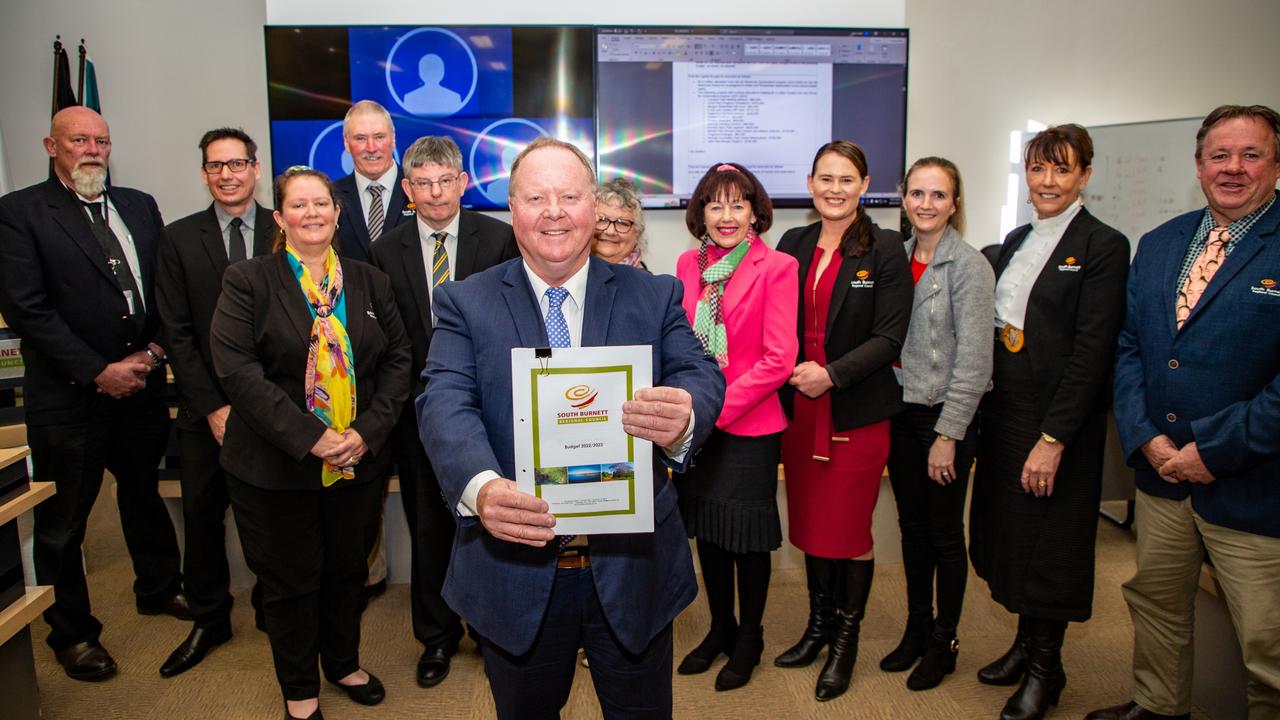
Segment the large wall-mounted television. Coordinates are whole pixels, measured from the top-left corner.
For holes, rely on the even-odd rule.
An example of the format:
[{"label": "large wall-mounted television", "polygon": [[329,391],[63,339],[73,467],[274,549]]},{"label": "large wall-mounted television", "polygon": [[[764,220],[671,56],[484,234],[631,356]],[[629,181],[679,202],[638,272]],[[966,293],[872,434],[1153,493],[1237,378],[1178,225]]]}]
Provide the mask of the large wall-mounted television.
[{"label": "large wall-mounted television", "polygon": [[265,31],[273,170],[303,163],[340,178],[354,167],[342,143],[341,120],[353,100],[375,99],[392,113],[398,153],[423,134],[449,134],[459,144],[470,183],[462,204],[475,209],[505,208],[510,164],[521,148],[544,133],[573,142],[595,159],[601,180],[623,175],[636,181],[648,207],[681,207],[707,166],[736,160],[759,175],[778,207],[807,207],[811,200],[804,183],[815,149],[832,138],[854,139],[866,149],[873,183],[864,201],[869,205],[898,205],[896,189],[904,171],[908,32],[902,29],[525,26],[268,26]]},{"label": "large wall-mounted television", "polygon": [[908,33],[903,29],[703,28],[686,27],[600,27],[596,35],[596,102],[598,166],[602,177],[625,175],[635,180],[650,207],[679,207],[686,202],[701,175],[715,163],[736,161],[751,169],[761,180],[777,207],[808,207],[812,201],[805,184],[816,149],[832,139],[853,139],[866,150],[872,183],[864,202],[869,205],[896,205],[904,167]]}]

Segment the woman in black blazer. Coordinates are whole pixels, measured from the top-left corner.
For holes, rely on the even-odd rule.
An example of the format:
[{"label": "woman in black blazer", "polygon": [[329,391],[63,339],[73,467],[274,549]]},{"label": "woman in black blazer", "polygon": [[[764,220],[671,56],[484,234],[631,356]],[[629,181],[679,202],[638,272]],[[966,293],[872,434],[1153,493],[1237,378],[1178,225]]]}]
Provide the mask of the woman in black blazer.
[{"label": "woman in black blazer", "polygon": [[814,691],[819,700],[833,699],[847,690],[856,657],[859,631],[874,571],[871,520],[889,450],[889,419],[902,408],[901,391],[892,369],[906,335],[913,300],[913,284],[901,234],[877,227],[858,206],[870,183],[864,151],[851,141],[835,141],[818,149],[807,182],[822,221],[786,232],[777,248],[799,260],[800,296],[797,328],[800,352],[791,380],[779,391],[792,423],[784,434],[782,452],[787,493],[790,542],[805,552],[810,606],[809,622],[799,642],[774,660],[778,667],[805,667],[813,662],[824,645],[831,649]]},{"label": "woman in black blazer", "polygon": [[1027,144],[1024,157],[1027,184],[1036,219],[1008,234],[995,262],[996,288],[994,385],[980,409],[980,440],[970,519],[970,552],[976,572],[988,582],[993,598],[1020,617],[1017,636],[1008,653],[978,671],[979,680],[990,685],[1021,684],[1000,715],[1008,720],[1039,718],[1057,701],[1066,681],[1060,654],[1067,621],[1083,622],[1090,617],[1094,575],[1094,552],[1109,383],[1117,336],[1123,321],[1130,245],[1122,234],[1097,220],[1084,208],[1080,197],[1091,174],[1092,143],[1086,130],[1076,124],[1047,128]]},{"label": "woman in black blazer", "polygon": [[367,571],[366,550],[378,526],[382,484],[391,461],[388,438],[409,391],[410,350],[387,276],[364,263],[338,258],[332,247],[338,212],[329,178],[317,171],[295,167],[277,178],[275,192],[276,252],[229,267],[211,328],[214,368],[231,404],[221,460],[246,560],[262,584],[265,620],[288,717],[319,717],[317,655],[326,677],[360,704],[375,705],[385,696],[382,684],[358,663],[360,595]]}]

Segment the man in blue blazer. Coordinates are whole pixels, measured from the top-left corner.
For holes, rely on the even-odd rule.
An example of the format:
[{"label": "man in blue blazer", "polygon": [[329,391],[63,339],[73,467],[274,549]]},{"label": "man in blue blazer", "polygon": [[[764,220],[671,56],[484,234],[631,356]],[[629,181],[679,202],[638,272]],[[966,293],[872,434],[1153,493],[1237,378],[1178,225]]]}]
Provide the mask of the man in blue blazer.
[{"label": "man in blue blazer", "polygon": [[1119,339],[1115,384],[1115,414],[1124,450],[1137,475],[1137,575],[1123,587],[1135,626],[1134,701],[1088,715],[1093,720],[1188,717],[1191,702],[1194,599],[1204,551],[1214,560],[1248,669],[1249,718],[1280,717],[1280,453],[1280,208],[1275,187],[1280,174],[1280,114],[1263,106],[1221,106],[1206,117],[1197,135],[1196,168],[1208,207],[1171,220],[1142,238],[1129,277],[1126,325]]},{"label": "man in blue blazer", "polygon": [[[723,403],[724,381],[715,362],[704,354],[681,308],[680,282],[592,259],[589,250],[595,220],[594,175],[589,159],[569,143],[542,137],[523,151],[513,165],[510,194],[514,232],[523,257],[436,289],[434,307],[438,319],[425,368],[426,390],[417,402],[422,439],[450,506],[456,509],[458,526],[444,592],[445,600],[483,636],[482,649],[499,718],[555,718],[569,697],[578,646],[585,647],[605,717],[669,718],[672,713],[672,620],[697,593],[690,554],[666,468],[684,469],[711,429]],[[654,443],[654,533],[580,536],[562,550],[546,502],[515,488],[510,351],[512,347],[651,345],[656,387],[640,390],[622,407],[625,431]]]}]

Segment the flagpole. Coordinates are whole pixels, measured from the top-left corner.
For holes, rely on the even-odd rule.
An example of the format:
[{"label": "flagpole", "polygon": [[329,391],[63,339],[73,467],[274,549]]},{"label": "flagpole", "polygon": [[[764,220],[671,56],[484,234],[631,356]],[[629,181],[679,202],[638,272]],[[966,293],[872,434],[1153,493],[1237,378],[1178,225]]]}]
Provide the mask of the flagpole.
[{"label": "flagpole", "polygon": [[81,37],[79,48],[79,57],[78,66],[79,74],[77,95],[81,104],[84,104],[85,65],[87,52],[84,39]]},{"label": "flagpole", "polygon": [[60,40],[60,35],[56,35],[53,47],[53,79],[52,86],[51,115],[56,113],[59,108],[58,104],[59,54],[62,50],[62,44]]}]

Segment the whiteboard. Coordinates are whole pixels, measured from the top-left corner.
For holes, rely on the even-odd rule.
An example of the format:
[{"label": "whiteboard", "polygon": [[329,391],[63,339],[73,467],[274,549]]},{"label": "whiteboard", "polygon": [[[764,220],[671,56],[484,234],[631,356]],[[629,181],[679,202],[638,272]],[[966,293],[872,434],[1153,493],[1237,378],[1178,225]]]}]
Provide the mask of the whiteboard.
[{"label": "whiteboard", "polygon": [[1174,120],[1095,126],[1087,128],[1094,143],[1093,173],[1084,194],[1086,205],[1097,218],[1124,233],[1130,240],[1131,252],[1135,251],[1140,237],[1174,216],[1205,207],[1206,201],[1195,174],[1195,137],[1201,123],[1201,117]]}]

